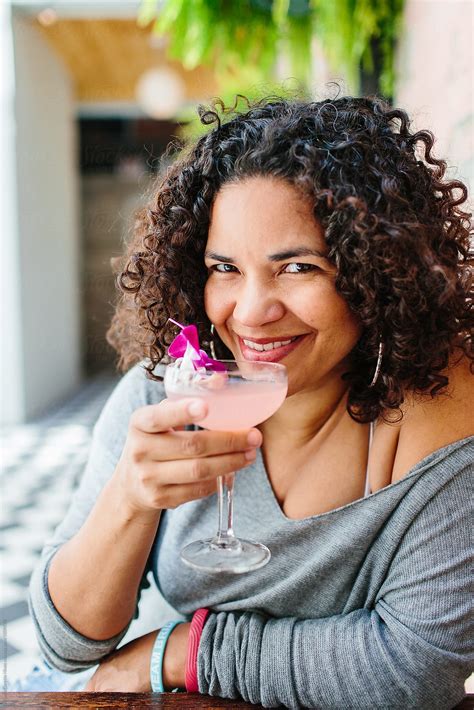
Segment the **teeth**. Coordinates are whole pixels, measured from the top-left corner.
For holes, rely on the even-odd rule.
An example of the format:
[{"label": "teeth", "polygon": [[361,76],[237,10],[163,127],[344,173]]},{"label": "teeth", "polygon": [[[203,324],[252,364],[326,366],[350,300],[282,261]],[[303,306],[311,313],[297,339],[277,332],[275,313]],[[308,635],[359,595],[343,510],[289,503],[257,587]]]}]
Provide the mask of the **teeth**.
[{"label": "teeth", "polygon": [[243,339],[243,341],[247,347],[259,351],[268,351],[291,343],[296,338],[294,338],[284,341],[276,341],[272,343],[262,344],[256,343],[252,341]]}]

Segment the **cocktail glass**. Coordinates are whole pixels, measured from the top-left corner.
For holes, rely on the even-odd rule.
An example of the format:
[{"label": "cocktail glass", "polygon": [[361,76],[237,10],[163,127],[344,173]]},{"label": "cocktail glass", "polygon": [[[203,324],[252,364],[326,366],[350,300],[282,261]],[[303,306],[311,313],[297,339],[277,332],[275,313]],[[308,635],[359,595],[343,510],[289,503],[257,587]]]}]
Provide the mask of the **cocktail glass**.
[{"label": "cocktail glass", "polygon": [[[176,362],[166,367],[164,382],[167,398],[176,400],[189,397],[202,399],[207,403],[208,413],[199,424],[202,428],[218,431],[238,430],[253,427],[269,418],[281,405],[286,397],[288,384],[286,367],[280,363],[237,360],[222,360],[226,372],[207,371],[195,372],[180,368]],[[214,537],[193,542],[182,549],[181,558],[188,565],[194,568],[211,572],[243,573],[260,568],[269,562],[271,555],[270,550],[261,543],[236,538],[233,529],[233,495],[234,473],[218,476],[218,532]]]}]

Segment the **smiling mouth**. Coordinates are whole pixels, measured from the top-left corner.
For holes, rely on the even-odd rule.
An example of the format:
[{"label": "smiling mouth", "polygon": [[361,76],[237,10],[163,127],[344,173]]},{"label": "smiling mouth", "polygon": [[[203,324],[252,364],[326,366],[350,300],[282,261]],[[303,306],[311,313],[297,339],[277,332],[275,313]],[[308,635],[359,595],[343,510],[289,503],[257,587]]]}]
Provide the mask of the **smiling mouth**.
[{"label": "smiling mouth", "polygon": [[271,362],[276,362],[283,359],[299,346],[300,342],[308,335],[304,334],[281,340],[270,341],[269,339],[260,339],[267,342],[259,342],[238,336],[241,352],[244,359],[254,361],[259,360]]},{"label": "smiling mouth", "polygon": [[269,351],[280,348],[284,346],[288,345],[297,340],[300,336],[295,336],[285,340],[277,340],[266,343],[261,343],[254,341],[246,339],[241,338],[242,342],[249,348],[258,352]]}]

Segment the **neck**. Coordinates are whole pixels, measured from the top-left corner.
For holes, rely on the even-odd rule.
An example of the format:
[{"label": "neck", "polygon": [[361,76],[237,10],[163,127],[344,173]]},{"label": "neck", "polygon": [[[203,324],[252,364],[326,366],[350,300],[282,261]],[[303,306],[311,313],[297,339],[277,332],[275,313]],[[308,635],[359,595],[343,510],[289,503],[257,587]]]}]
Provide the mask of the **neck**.
[{"label": "neck", "polygon": [[300,391],[287,397],[284,403],[272,417],[259,426],[265,440],[275,437],[281,437],[281,433],[284,432],[286,445],[302,448],[312,443],[321,442],[341,421],[347,418],[347,403],[348,385],[338,377],[322,385],[317,389]]}]

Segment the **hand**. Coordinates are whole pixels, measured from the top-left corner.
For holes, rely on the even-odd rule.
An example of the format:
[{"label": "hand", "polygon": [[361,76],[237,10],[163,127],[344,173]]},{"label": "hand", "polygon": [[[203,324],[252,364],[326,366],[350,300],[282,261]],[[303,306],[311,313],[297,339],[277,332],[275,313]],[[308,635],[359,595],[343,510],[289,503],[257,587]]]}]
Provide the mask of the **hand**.
[{"label": "hand", "polygon": [[150,671],[150,665],[152,650],[158,631],[154,631],[133,641],[113,653],[99,664],[98,668],[85,687],[85,692],[151,692]]},{"label": "hand", "polygon": [[[114,482],[118,487],[123,505],[131,515],[145,517],[156,515],[157,511],[164,509],[172,509],[186,502],[208,496],[216,492],[216,480],[219,475],[225,475],[248,465],[255,459],[257,446],[261,444],[262,437],[257,429],[229,432],[205,431],[175,431],[174,429],[201,420],[206,414],[207,404],[198,400],[186,399],[181,401],[164,400],[158,404],[139,408],[131,415],[127,437],[121,457],[113,476]],[[204,408],[200,416],[192,415],[189,406],[197,401]],[[247,439],[250,433],[255,439]]]},{"label": "hand", "polygon": [[[101,663],[85,688],[85,692],[151,692],[150,669],[151,655],[158,631],[154,631],[129,643],[113,653]],[[185,670],[190,623],[182,623],[175,628],[168,639],[163,660],[163,682],[165,690],[170,691],[177,687],[185,689]]]}]

